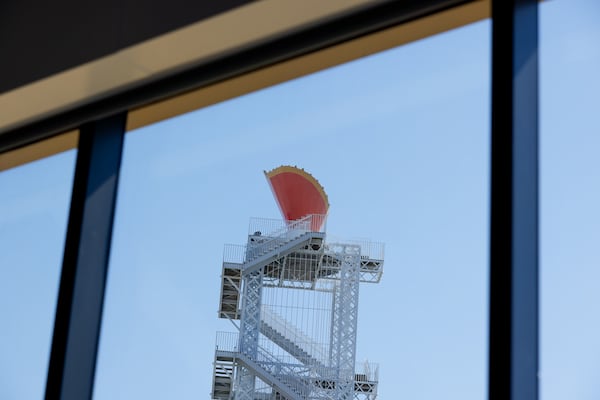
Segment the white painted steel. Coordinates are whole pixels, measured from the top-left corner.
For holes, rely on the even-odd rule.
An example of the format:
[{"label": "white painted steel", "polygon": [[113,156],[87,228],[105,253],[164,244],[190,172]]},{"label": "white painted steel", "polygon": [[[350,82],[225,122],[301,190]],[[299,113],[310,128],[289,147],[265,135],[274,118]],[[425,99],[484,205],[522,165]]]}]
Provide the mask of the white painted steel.
[{"label": "white painted steel", "polygon": [[[383,244],[366,241],[326,241],[325,232],[311,232],[313,218],[324,218],[324,216],[309,216],[290,222],[254,218],[250,223],[248,243],[244,246],[226,245],[224,252],[224,267],[236,266],[242,273],[241,299],[242,303],[240,333],[218,333],[216,357],[234,357],[232,399],[273,399],[277,398],[314,400],[321,399],[360,399],[373,400],[377,397],[378,365],[367,363],[356,366],[356,347],[359,282],[378,282],[382,273],[384,250]],[[229,382],[221,377],[222,385],[217,388],[226,393]]]}]

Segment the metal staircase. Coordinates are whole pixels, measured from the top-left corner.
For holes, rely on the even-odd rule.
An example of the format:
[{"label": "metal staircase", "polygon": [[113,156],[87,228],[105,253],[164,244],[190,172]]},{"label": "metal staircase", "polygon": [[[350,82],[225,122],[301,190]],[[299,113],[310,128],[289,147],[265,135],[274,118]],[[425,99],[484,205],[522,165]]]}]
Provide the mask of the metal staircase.
[{"label": "metal staircase", "polygon": [[219,318],[226,318],[236,320],[240,318],[239,310],[240,306],[240,290],[242,278],[241,269],[239,265],[226,265],[225,262],[222,269],[221,282],[221,289],[219,311]]},{"label": "metal staircase", "polygon": [[214,365],[212,399],[226,400],[230,398],[233,383],[234,361],[234,357],[226,355],[216,355]]},{"label": "metal staircase", "polygon": [[272,385],[278,393],[288,400],[302,400],[307,399],[310,388],[307,381],[298,376],[298,372],[305,368],[302,364],[298,364],[288,363],[274,356],[264,349],[260,348],[255,360],[242,353],[239,358],[241,362],[253,372],[258,377],[265,382]]},{"label": "metal staircase", "polygon": [[[283,259],[298,249],[310,245],[316,240],[322,240],[322,233],[307,232],[278,243],[269,251],[265,253],[263,248],[257,255],[255,249],[247,251],[246,246],[232,245],[226,245],[221,277],[221,287],[219,307],[219,317],[237,320],[241,318],[240,307],[241,282],[244,274],[249,274],[269,264]],[[255,254],[255,257],[248,261],[244,262],[236,262],[231,260],[239,259],[239,255],[247,252]],[[275,245],[275,242],[271,242],[270,245]]]},{"label": "metal staircase", "polygon": [[234,376],[234,364],[246,368],[263,381],[273,386],[274,391],[280,398],[290,400],[303,400],[309,389],[306,382],[298,378],[297,372],[303,368],[302,364],[297,363],[293,364],[284,361],[272,355],[261,347],[257,354],[252,357],[239,351],[239,334],[234,332],[217,332],[217,346],[214,365],[212,399],[230,399],[232,394],[231,390]]},{"label": "metal staircase", "polygon": [[310,244],[312,239],[323,239],[325,234],[318,232],[302,232],[296,229],[292,235],[274,239],[270,238],[266,243],[259,243],[255,246],[247,247],[248,257],[242,268],[244,274],[248,274],[253,272],[276,260],[280,259],[298,249]]},{"label": "metal staircase", "polygon": [[291,355],[297,360],[306,365],[312,365],[320,369],[325,369],[323,362],[328,355],[322,345],[313,341],[310,337],[306,335],[276,313],[268,306],[263,306],[261,313],[261,333]]},{"label": "metal staircase", "polygon": [[219,318],[240,319],[240,293],[242,274],[249,274],[276,260],[280,260],[299,248],[310,245],[316,240],[322,241],[325,233],[319,232],[314,232],[310,230],[314,216],[308,216],[264,236],[259,230],[249,236],[248,244],[244,246],[229,244],[225,245],[221,278],[221,291],[219,307]]}]

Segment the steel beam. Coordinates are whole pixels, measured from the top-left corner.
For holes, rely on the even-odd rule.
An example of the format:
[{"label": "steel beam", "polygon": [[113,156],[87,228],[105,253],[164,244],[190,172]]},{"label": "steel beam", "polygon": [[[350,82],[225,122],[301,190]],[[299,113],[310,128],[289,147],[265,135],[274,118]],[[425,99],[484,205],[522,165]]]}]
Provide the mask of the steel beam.
[{"label": "steel beam", "polygon": [[493,28],[492,39],[492,126],[491,172],[490,300],[489,353],[489,400],[534,400],[538,398],[538,5],[537,0],[493,0],[492,5]]},{"label": "steel beam", "polygon": [[92,393],[103,304],[115,205],[125,126],[125,113],[82,125],[80,135],[70,210],[57,306],[45,398],[47,400],[83,400],[92,398]]}]

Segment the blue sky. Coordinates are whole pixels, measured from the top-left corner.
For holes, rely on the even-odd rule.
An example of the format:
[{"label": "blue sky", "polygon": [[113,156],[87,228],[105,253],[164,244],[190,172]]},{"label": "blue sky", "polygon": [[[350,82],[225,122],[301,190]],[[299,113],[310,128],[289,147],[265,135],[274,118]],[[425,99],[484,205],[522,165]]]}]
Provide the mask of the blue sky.
[{"label": "blue sky", "polygon": [[[94,399],[207,399],[210,392],[215,331],[233,329],[227,321],[216,319],[223,244],[245,242],[249,217],[280,217],[262,171],[285,163],[305,167],[325,186],[331,205],[327,232],[344,238],[368,238],[386,243],[386,266],[381,284],[361,286],[357,359],[380,363],[380,398],[433,399],[482,399],[486,398],[487,347],[490,91],[490,22],[484,21],[264,90],[129,133],[126,138]],[[541,5],[541,387],[543,400],[600,398],[600,322],[597,315],[599,270],[598,235],[600,193],[594,185],[600,179],[598,109],[600,53],[598,20],[600,4],[592,0],[554,1]],[[0,314],[7,323],[0,333],[0,399],[42,399],[75,152],[71,151],[0,174]]]}]

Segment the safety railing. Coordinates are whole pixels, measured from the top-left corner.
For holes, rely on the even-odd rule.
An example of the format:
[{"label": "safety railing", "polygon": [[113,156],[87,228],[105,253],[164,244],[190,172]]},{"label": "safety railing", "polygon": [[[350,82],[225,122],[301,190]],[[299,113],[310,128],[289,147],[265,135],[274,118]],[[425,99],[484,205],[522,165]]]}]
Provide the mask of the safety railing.
[{"label": "safety railing", "polygon": [[284,229],[287,225],[286,221],[281,219],[255,218],[251,218],[249,223],[248,234],[251,235],[274,236],[274,233]]},{"label": "safety railing", "polygon": [[326,228],[327,216],[326,214],[311,214],[304,218],[309,218],[310,222],[310,227],[311,231],[316,232],[322,232],[322,233],[326,232]]},{"label": "safety railing", "polygon": [[248,263],[268,253],[301,236],[310,231],[306,227],[310,225],[305,221],[298,221],[279,232],[277,232],[278,236],[265,237],[263,241],[258,241],[250,245],[225,244],[223,254],[223,262],[228,263],[236,263],[241,264]]},{"label": "safety railing", "polygon": [[232,263],[243,264],[245,260],[246,256],[246,245],[227,244],[224,246],[223,257],[223,263]]},{"label": "safety railing", "polygon": [[313,215],[309,215],[296,221],[292,221],[282,228],[270,234],[266,240],[247,247],[246,262],[249,262],[280,247],[286,243],[297,238],[311,230],[311,226],[313,219]]},{"label": "safety railing", "polygon": [[[306,371],[306,365],[301,364],[293,357],[272,354],[268,348],[270,343],[265,337],[260,337],[258,345],[258,351],[256,356],[250,357],[253,361],[260,362],[270,366],[278,366],[278,369],[285,368],[286,372],[298,374],[301,371]],[[234,332],[218,331],[216,334],[216,350],[230,352],[239,352],[240,332]]]},{"label": "safety railing", "polygon": [[[299,363],[294,357],[272,354],[267,347],[268,345],[262,337],[259,343],[256,354],[252,356],[244,355],[259,366],[267,373],[279,381],[287,386],[287,388],[303,398],[312,399],[310,395],[311,391],[311,387],[317,383],[326,380],[333,382],[337,380],[335,369],[329,368],[322,366],[309,366]],[[216,337],[216,350],[226,352],[239,353],[239,340],[240,334],[237,332],[217,332]],[[357,383],[363,382],[372,384],[378,382],[379,368],[378,364],[364,361],[356,366],[355,378]]]},{"label": "safety railing", "polygon": [[297,346],[311,357],[318,361],[319,363],[324,364],[327,362],[328,352],[322,344],[315,342],[313,338],[310,337],[294,326],[283,317],[278,314],[269,305],[262,305],[261,312],[261,318],[262,322],[269,326],[283,337]]},{"label": "safety railing", "polygon": [[216,350],[220,351],[235,352],[239,351],[239,332],[226,332],[220,331],[216,333]]},{"label": "safety railing", "polygon": [[384,260],[384,253],[385,247],[384,243],[378,242],[372,242],[368,241],[370,242],[365,242],[361,243],[361,257],[376,260]]},{"label": "safety railing", "polygon": [[385,247],[384,243],[378,242],[373,242],[366,239],[342,239],[335,237],[329,234],[326,241],[326,246],[349,245],[355,245],[360,246],[361,250],[361,258],[365,259],[378,260],[384,260],[384,253]]},{"label": "safety railing", "polygon": [[359,363],[356,367],[355,372],[356,370],[356,381],[374,382],[378,382],[379,372],[379,366],[377,363],[373,363],[366,361],[365,362]]},{"label": "safety railing", "polygon": [[283,383],[295,393],[305,398],[310,391],[310,387],[302,380],[302,376],[298,374],[304,366],[294,363],[288,363],[274,356],[263,348],[259,346],[258,352],[255,360],[263,369]]},{"label": "safety railing", "polygon": [[287,221],[279,219],[255,218],[250,218],[248,233],[250,235],[275,236],[279,236],[280,232],[299,222],[308,223],[306,226],[307,229],[315,232],[325,232],[327,216],[326,214],[310,214],[293,221]]},{"label": "safety railing", "polygon": [[262,368],[268,374],[275,378],[280,382],[287,386],[287,389],[297,394],[302,398],[305,398],[310,389],[306,383],[302,378],[302,374],[306,372],[306,367],[295,360],[291,358],[287,359],[273,355],[264,345],[266,344],[263,337],[259,342],[257,352],[253,355],[243,353],[239,353],[239,338],[240,334],[237,332],[217,332],[216,342],[217,344],[216,351],[224,351],[242,354]]}]

